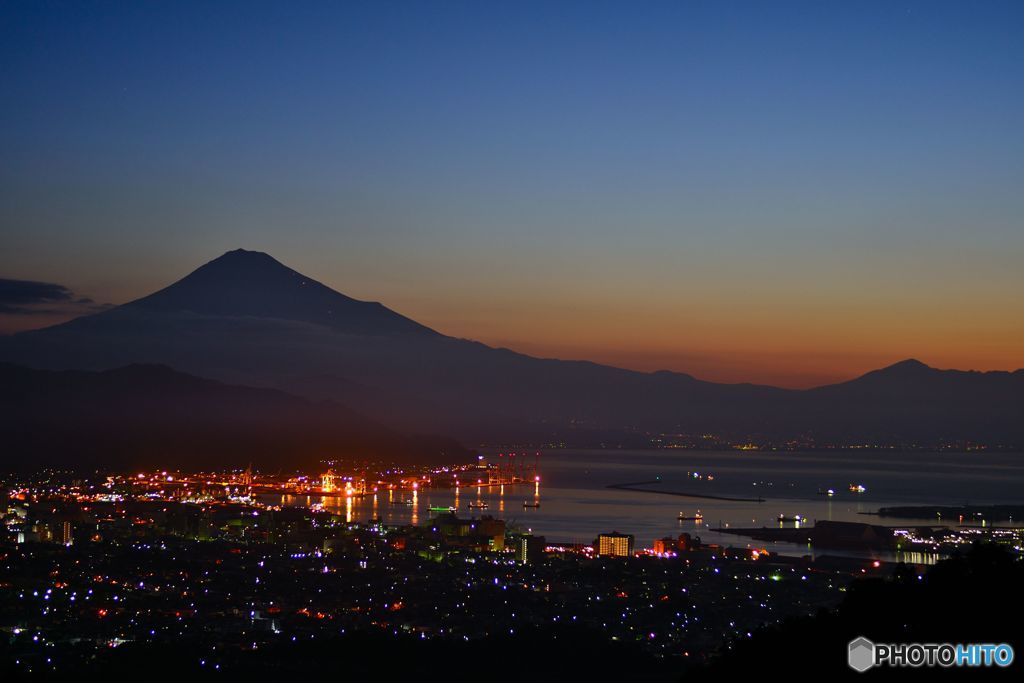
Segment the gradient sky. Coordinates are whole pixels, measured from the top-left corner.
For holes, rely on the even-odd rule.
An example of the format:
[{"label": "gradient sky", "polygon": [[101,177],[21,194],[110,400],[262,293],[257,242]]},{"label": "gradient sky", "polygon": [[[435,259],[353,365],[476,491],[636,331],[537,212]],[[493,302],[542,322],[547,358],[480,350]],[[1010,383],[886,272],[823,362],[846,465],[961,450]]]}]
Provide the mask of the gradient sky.
[{"label": "gradient sky", "polygon": [[[444,332],[541,355],[592,359],[640,369],[673,368],[711,379],[802,386],[837,380],[910,356],[940,367],[1009,369],[1024,366],[1024,2],[538,2],[323,3],[55,2],[7,0],[0,10],[0,277],[59,284],[98,303],[121,303],[159,288],[232,247],[259,249],[353,297],[376,300]],[[71,313],[0,315],[1,331],[36,327]]]}]

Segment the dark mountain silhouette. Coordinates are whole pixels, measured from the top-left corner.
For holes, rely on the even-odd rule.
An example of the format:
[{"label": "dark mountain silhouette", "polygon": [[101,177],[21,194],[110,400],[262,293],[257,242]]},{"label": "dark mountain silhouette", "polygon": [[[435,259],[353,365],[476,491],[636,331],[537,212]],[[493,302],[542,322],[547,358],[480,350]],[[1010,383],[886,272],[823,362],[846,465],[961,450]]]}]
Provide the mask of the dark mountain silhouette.
[{"label": "dark mountain silhouette", "polygon": [[374,302],[363,302],[345,296],[285,266],[267,254],[239,249],[227,253],[199,268],[188,276],[160,291],[125,305],[122,309],[159,313],[191,313],[207,316],[252,317],[312,323],[350,334],[406,334],[437,335],[433,331]]},{"label": "dark mountain silhouette", "polygon": [[273,387],[309,398],[338,400],[381,421],[417,431],[450,433],[465,439],[560,439],[575,443],[637,439],[650,432],[717,433],[731,438],[794,439],[849,443],[872,442],[932,444],[951,441],[975,441],[993,444],[1024,444],[1024,373],[939,371],[909,360],[845,383],[802,391],[747,384],[717,384],[674,372],[641,373],[587,362],[536,358],[437,333],[382,306],[348,298],[258,252],[238,250],[225,254],[160,292],[119,307],[56,326],[0,339],[0,359],[44,368],[104,369],[134,363],[161,363],[189,373],[245,385]]},{"label": "dark mountain silhouette", "polygon": [[46,371],[0,363],[0,440],[4,444],[2,468],[14,468],[44,465],[114,467],[243,467],[250,462],[265,469],[320,468],[320,461],[339,457],[446,463],[468,459],[468,453],[454,441],[438,437],[406,437],[335,403],[315,403],[275,390],[233,386],[180,373],[160,365],[135,365],[102,372]]},{"label": "dark mountain silhouette", "polygon": [[859,438],[885,442],[904,440],[929,441],[969,440],[984,443],[1021,444],[1024,436],[1024,371],[1008,372],[984,372],[934,369],[916,360],[910,359],[866,374],[849,382],[816,388],[802,393],[800,403],[801,418],[807,428],[849,441]]}]

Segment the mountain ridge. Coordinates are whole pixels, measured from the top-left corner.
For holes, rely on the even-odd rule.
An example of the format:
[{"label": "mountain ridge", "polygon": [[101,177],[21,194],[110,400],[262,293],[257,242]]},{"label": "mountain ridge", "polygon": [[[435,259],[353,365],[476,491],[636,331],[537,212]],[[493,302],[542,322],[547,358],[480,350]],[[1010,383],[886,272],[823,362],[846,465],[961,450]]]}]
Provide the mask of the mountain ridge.
[{"label": "mountain ridge", "polygon": [[5,447],[2,465],[16,468],[19,462],[78,467],[238,467],[250,462],[263,468],[318,469],[324,460],[338,457],[446,464],[468,458],[468,452],[456,442],[441,436],[405,436],[335,402],[314,402],[274,389],[233,385],[180,372],[161,364],[137,364],[96,372],[73,370],[41,370],[0,362],[0,431]]},{"label": "mountain ridge", "polygon": [[583,434],[727,434],[736,439],[886,440],[890,442],[1008,441],[1024,444],[1024,395],[1024,372],[939,370],[909,358],[844,382],[801,390],[746,383],[720,384],[675,371],[640,372],[591,362],[540,358],[444,335],[381,306],[349,298],[283,265],[265,253],[230,251],[164,289],[108,311],[0,340],[0,358],[43,368],[102,369],[134,363],[162,363],[184,372],[240,385],[270,387],[316,400],[332,399],[408,431],[441,431],[469,441],[505,439],[558,440]]},{"label": "mountain ridge", "polygon": [[359,334],[438,334],[433,330],[387,308],[378,302],[361,301],[345,295],[284,265],[265,252],[235,249],[209,261],[169,286],[116,308],[138,309],[156,312],[191,312],[200,314],[243,317],[264,317],[315,323]]}]

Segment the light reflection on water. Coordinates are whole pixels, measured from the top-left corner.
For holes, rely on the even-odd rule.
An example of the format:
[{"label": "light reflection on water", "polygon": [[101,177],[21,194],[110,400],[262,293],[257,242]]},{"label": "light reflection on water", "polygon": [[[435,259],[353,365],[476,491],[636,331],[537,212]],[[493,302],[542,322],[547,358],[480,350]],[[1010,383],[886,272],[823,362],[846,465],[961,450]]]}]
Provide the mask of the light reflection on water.
[{"label": "light reflection on water", "polygon": [[[491,487],[471,487],[472,496],[460,489],[428,489],[411,492],[412,506],[391,504],[411,497],[406,492],[389,492],[386,500],[376,500],[382,494],[359,497],[280,496],[283,505],[309,505],[321,501],[326,508],[342,512],[348,521],[366,521],[377,516],[387,524],[420,524],[429,519],[429,508],[455,506],[462,516],[492,515],[506,520],[512,527],[544,535],[551,541],[591,543],[598,533],[615,530],[636,535],[638,547],[649,547],[656,538],[688,532],[711,544],[763,547],[788,554],[816,554],[805,546],[757,542],[714,530],[719,527],[779,527],[779,514],[808,520],[860,521],[890,525],[955,524],[957,520],[940,520],[935,517],[912,520],[881,519],[867,514],[882,506],[1017,503],[1024,480],[1024,454],[872,453],[789,453],[638,451],[559,451],[544,452],[539,466],[543,482]],[[701,499],[605,488],[611,484],[654,481],[648,488],[742,498],[764,497],[765,502]],[[703,521],[677,521],[678,514],[693,516],[700,511]],[[849,485],[865,485],[865,493],[850,493]],[[468,509],[469,503],[487,503],[487,509]],[[830,487],[836,491],[833,497],[818,494]],[[881,553],[878,559],[893,559],[893,555]],[[538,502],[540,507],[523,507]]]}]

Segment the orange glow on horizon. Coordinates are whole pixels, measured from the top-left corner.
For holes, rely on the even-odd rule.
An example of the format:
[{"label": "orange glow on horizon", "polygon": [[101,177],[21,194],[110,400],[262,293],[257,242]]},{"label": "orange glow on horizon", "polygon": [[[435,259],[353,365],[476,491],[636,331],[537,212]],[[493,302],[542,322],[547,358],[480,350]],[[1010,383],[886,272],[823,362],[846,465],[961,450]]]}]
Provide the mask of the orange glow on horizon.
[{"label": "orange glow on horizon", "polygon": [[[670,370],[717,382],[748,382],[798,388],[840,382],[911,357],[934,367],[968,370],[1014,370],[1024,367],[1024,316],[1019,297],[1024,280],[1012,249],[972,254],[970,263],[960,251],[948,253],[939,245],[902,248],[800,253],[718,254],[692,258],[669,251],[645,253],[642,261],[626,252],[592,253],[586,250],[568,260],[557,250],[525,254],[523,263],[538,259],[529,279],[513,270],[506,273],[487,257],[453,269],[418,251],[396,279],[384,281],[365,263],[294,251],[291,245],[272,250],[279,259],[344,294],[379,302],[444,334],[541,357],[591,361],[642,371]],[[146,278],[101,295],[105,300],[124,301],[158,290],[196,265],[193,258],[184,263],[156,262]],[[51,325],[71,317],[7,316],[0,333]]]}]

